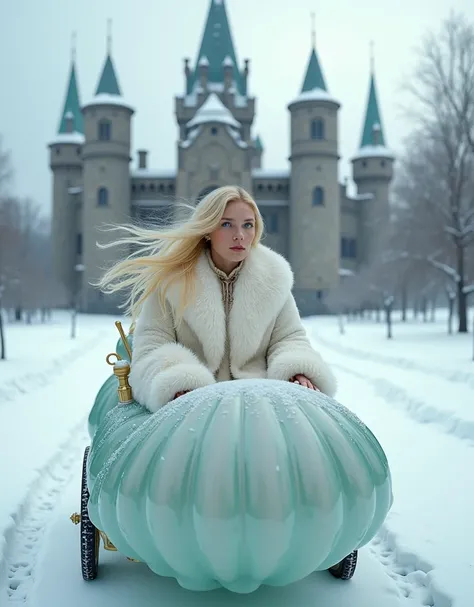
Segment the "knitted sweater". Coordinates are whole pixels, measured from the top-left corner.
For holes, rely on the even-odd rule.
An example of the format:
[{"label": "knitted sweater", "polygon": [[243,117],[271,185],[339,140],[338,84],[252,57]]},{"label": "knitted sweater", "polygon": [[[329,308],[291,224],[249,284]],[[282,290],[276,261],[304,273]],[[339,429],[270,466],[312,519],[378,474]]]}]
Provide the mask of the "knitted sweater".
[{"label": "knitted sweater", "polygon": [[226,319],[226,334],[224,355],[220,366],[218,370],[215,374],[215,378],[217,382],[233,380],[233,378],[230,366],[230,346],[228,326],[228,322],[229,314],[233,304],[234,286],[243,263],[242,261],[229,275],[216,267],[213,261],[209,249],[207,252],[207,258],[211,267],[220,280],[222,292],[222,299],[224,307]]}]

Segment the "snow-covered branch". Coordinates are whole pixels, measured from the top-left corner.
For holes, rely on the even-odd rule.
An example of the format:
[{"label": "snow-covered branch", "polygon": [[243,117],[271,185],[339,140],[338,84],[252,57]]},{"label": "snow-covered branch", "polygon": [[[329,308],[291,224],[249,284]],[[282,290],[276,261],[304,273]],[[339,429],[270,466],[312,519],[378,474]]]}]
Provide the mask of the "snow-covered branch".
[{"label": "snow-covered branch", "polygon": [[457,271],[452,267],[445,263],[437,261],[433,257],[429,256],[425,260],[434,267],[442,272],[447,276],[457,283],[460,281],[460,277]]}]

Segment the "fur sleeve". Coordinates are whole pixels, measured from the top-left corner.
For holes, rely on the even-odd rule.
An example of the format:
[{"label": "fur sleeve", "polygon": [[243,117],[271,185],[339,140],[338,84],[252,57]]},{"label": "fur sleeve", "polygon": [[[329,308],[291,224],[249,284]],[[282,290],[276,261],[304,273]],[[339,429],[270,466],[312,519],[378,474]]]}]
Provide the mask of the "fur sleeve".
[{"label": "fur sleeve", "polygon": [[151,294],[144,303],[141,313],[137,321],[133,339],[133,356],[130,375],[130,384],[133,390],[134,398],[153,413],[173,399],[177,392],[194,389],[215,383],[215,378],[211,372],[198,358],[192,351],[176,342],[176,338],[171,310],[169,306],[163,311],[156,294]]},{"label": "fur sleeve", "polygon": [[334,396],[337,386],[335,376],[330,368],[320,355],[312,346],[303,327],[297,307],[291,294],[278,316],[273,330],[267,354],[268,378],[286,381],[297,374],[303,374],[324,393],[330,396]]}]

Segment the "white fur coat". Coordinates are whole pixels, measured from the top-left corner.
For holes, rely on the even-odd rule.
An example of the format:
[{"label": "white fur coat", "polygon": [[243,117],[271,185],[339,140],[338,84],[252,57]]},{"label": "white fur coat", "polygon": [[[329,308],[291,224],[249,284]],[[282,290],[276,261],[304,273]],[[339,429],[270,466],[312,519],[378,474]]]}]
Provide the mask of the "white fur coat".
[{"label": "white fur coat", "polygon": [[[336,392],[336,382],[331,370],[310,344],[304,329],[292,294],[293,274],[288,262],[280,255],[263,245],[258,245],[245,260],[234,288],[234,300],[228,321],[231,372],[235,379],[260,378],[288,380],[296,374],[304,374],[323,392],[331,396]],[[156,293],[147,298],[137,321],[134,336],[130,381],[136,400],[153,412],[172,400],[178,392],[206,386],[216,382],[215,375],[224,356],[226,324],[220,281],[203,253],[198,262],[196,276],[197,280],[196,299],[185,311],[183,321],[176,327],[174,312],[178,305],[178,287],[168,290],[166,309],[162,310]]]}]

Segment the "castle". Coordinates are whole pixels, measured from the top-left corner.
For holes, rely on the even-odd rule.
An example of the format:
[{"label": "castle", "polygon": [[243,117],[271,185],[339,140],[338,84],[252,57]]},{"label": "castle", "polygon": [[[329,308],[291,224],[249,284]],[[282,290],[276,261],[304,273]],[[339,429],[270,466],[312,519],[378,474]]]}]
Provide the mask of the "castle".
[{"label": "castle", "polygon": [[263,216],[266,228],[265,244],[282,254],[290,261],[295,275],[294,295],[302,315],[322,312],[327,293],[336,287],[343,276],[354,272],[374,256],[380,225],[389,216],[389,188],[393,175],[394,158],[386,146],[377,99],[373,68],[360,147],[352,159],[353,179],[357,187],[357,195],[349,196],[346,185],[339,182],[338,172],[339,152],[338,114],[341,104],[329,93],[314,43],[301,91],[289,104],[291,137],[289,171],[275,171],[262,168],[264,146],[252,129],[256,108],[256,99],[248,94],[249,61],[238,64],[224,0],[210,0],[210,6],[199,52],[194,66],[184,59],[185,92],[174,99],[178,130],[177,171],[155,171],[148,166],[146,150],[139,150],[137,168],[131,168],[131,132],[134,109],[125,101],[109,49],[95,95],[91,102],[80,105],[74,56],[71,63],[69,83],[57,135],[50,144],[50,165],[53,175],[53,233],[56,275],[84,312],[116,312],[116,303],[92,286],[105,266],[124,253],[114,249],[99,249],[95,243],[117,236],[98,232],[97,227],[105,223],[124,223],[131,219],[150,221],[172,217],[175,199],[197,200],[216,187],[228,184],[239,184],[252,193]]}]

